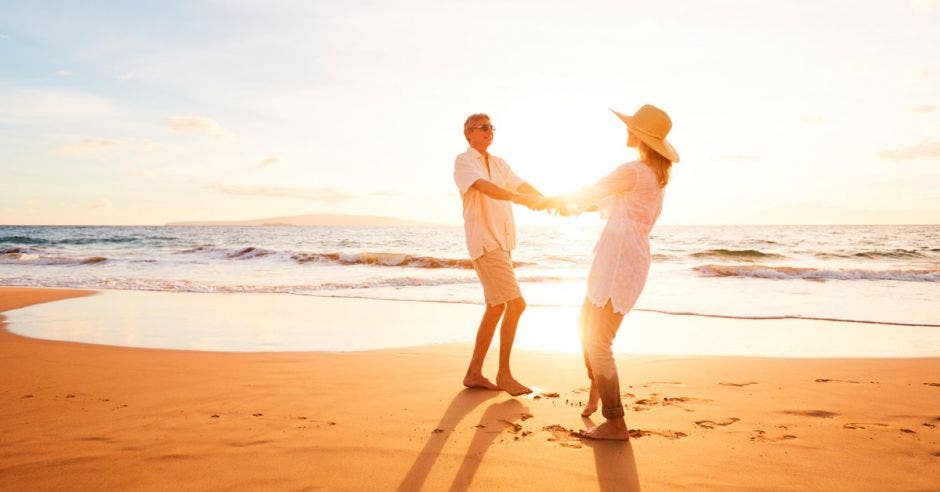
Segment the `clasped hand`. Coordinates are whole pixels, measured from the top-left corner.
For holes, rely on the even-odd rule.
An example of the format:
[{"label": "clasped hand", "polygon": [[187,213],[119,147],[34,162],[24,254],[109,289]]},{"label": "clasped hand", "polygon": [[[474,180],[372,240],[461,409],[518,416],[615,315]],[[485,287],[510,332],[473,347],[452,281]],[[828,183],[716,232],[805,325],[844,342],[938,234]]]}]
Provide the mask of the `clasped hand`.
[{"label": "clasped hand", "polygon": [[536,211],[546,211],[552,215],[569,216],[574,214],[568,208],[566,202],[561,196],[556,196],[550,197],[531,194],[521,194],[518,203],[524,205],[530,209]]}]

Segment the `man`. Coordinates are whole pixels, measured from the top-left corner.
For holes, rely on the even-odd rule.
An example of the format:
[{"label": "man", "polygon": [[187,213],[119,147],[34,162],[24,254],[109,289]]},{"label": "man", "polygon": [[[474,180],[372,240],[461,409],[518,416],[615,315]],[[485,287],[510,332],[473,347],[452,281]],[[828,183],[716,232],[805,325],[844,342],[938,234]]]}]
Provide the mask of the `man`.
[{"label": "man", "polygon": [[[514,396],[531,393],[531,389],[516,381],[511,372],[509,361],[519,319],[526,306],[513,271],[511,251],[515,246],[515,228],[511,203],[522,204],[534,209],[542,196],[540,192],[513,173],[504,160],[486,152],[493,140],[495,130],[487,114],[470,115],[464,123],[464,134],[469,144],[468,150],[456,157],[454,177],[462,198],[467,245],[474,268],[483,286],[486,303],[486,309],[478,329],[474,350],[463,384],[467,387],[506,391]],[[495,384],[483,376],[481,367],[501,317],[499,365]]]}]

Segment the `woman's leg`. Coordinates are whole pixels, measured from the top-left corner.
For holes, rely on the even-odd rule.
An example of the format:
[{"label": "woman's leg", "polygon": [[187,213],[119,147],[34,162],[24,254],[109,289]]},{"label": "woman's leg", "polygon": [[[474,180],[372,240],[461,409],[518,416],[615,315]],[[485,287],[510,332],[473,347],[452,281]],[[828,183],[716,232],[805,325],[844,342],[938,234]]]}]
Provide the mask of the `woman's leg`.
[{"label": "woman's leg", "polygon": [[589,380],[591,381],[589,395],[584,410],[580,413],[584,417],[589,417],[597,410],[599,401],[599,394],[594,379],[588,354],[587,347],[588,340],[587,335],[593,306],[590,301],[586,298],[583,303],[579,318],[579,331],[582,344],[582,352]]},{"label": "woman's leg", "polygon": [[591,306],[585,346],[593,376],[593,383],[596,387],[602,404],[602,413],[608,421],[584,433],[587,438],[614,439],[625,440],[629,438],[624,418],[624,411],[620,395],[620,385],[612,350],[612,344],[624,316],[614,312],[611,302],[608,302],[603,309]]}]

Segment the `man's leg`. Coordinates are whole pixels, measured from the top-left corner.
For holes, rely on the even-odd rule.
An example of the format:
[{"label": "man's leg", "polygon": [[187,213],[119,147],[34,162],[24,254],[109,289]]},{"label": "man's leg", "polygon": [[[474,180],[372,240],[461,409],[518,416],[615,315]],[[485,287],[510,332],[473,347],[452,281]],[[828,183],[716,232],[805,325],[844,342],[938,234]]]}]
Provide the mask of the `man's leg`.
[{"label": "man's leg", "polygon": [[500,348],[499,367],[496,380],[499,387],[514,396],[531,393],[532,390],[516,381],[512,375],[510,368],[510,357],[519,319],[526,306],[525,301],[521,296],[508,301],[506,311],[500,330]]},{"label": "man's leg", "polygon": [[473,354],[465,377],[463,383],[466,387],[496,390],[501,389],[496,385],[483,376],[482,369],[485,357],[494,335],[496,326],[505,308],[505,303],[492,306],[488,305],[479,326]]}]

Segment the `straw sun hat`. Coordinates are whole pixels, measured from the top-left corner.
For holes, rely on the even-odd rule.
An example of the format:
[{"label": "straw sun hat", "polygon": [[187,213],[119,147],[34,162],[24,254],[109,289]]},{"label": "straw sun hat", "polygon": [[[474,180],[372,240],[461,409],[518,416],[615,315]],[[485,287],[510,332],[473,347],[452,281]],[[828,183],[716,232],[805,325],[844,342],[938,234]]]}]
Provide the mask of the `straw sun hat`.
[{"label": "straw sun hat", "polygon": [[673,162],[679,162],[679,155],[670,143],[665,139],[672,126],[671,120],[665,112],[653,105],[643,105],[632,117],[611,109],[627,126],[630,131],[640,140],[657,152]]}]

